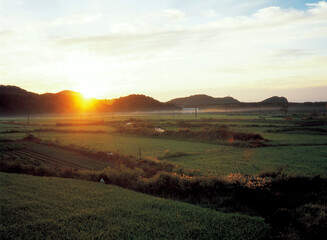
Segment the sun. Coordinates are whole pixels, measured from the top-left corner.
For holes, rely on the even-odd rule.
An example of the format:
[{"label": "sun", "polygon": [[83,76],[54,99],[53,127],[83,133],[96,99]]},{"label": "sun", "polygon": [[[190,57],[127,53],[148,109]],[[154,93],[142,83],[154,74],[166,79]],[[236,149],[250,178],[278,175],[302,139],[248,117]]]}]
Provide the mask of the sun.
[{"label": "sun", "polygon": [[101,89],[99,89],[93,86],[87,85],[82,85],[77,88],[77,91],[82,94],[84,98],[88,99],[93,98],[99,98],[101,94]]}]

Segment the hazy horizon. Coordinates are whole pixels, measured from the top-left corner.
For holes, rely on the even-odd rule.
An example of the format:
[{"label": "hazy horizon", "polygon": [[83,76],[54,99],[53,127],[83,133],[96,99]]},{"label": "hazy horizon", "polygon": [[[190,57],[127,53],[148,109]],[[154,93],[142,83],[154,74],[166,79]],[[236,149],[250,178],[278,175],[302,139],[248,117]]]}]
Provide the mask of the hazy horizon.
[{"label": "hazy horizon", "polygon": [[36,93],[57,92],[64,90],[72,90],[97,99],[110,99],[131,94],[145,94],[161,101],[198,94],[205,94],[215,97],[231,96],[243,102],[261,101],[272,96],[285,96],[290,102],[327,101],[327,1],[293,1],[271,0],[173,1],[107,1],[73,0],[68,2],[59,0],[52,1],[30,0],[0,0],[0,84],[17,86]]},{"label": "hazy horizon", "polygon": [[[146,94],[141,92],[137,93],[130,93],[125,95],[106,97],[103,98],[99,97],[91,97],[99,100],[108,99],[108,100],[127,96],[133,94],[140,94],[148,96],[153,98],[162,102],[166,102],[172,100],[172,99],[181,98],[187,97],[195,95],[202,95],[202,94],[217,98],[229,97],[233,97],[235,99],[240,101],[241,102],[260,102],[269,98],[277,96],[278,97],[285,97],[290,102],[296,103],[313,102],[327,102],[327,100],[313,101],[308,98],[307,100],[301,101],[291,100],[294,98],[288,98],[287,95],[282,95],[284,94],[278,95],[274,94],[267,96],[261,95],[264,97],[260,98],[259,99],[260,94],[259,94],[253,98],[255,100],[242,100],[242,98],[239,98],[232,95],[215,95],[214,91],[212,94],[207,89],[207,93],[199,92],[191,93],[188,95],[178,95],[179,92],[173,92],[177,96],[170,98],[157,98],[153,96],[150,94]],[[64,91],[74,91],[69,89],[64,89],[58,92],[37,92],[31,91],[27,89],[23,89],[29,92],[33,92],[39,94],[53,93],[54,94]],[[323,93],[327,91],[327,87],[319,89],[320,90],[323,96]],[[307,93],[309,89],[301,89],[304,91],[303,94]],[[252,99],[248,95],[246,99]],[[16,86],[14,85],[2,85],[5,86]],[[183,92],[180,92],[181,94],[185,94],[184,90]],[[314,91],[318,91],[315,89],[311,90]],[[15,87],[20,87],[21,89],[20,85]],[[290,94],[292,97],[292,95],[290,90]]]}]

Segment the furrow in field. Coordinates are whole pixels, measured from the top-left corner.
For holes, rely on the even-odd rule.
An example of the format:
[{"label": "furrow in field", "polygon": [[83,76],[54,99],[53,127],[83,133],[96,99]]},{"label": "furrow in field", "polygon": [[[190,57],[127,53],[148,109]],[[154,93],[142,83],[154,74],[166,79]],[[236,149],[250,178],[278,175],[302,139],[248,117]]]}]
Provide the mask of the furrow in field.
[{"label": "furrow in field", "polygon": [[62,159],[46,155],[46,154],[36,152],[32,150],[28,150],[28,151],[30,154],[34,154],[42,156],[56,163],[59,163],[59,166],[67,166],[79,169],[84,169],[86,168],[78,164],[73,163],[69,161],[66,161]]},{"label": "furrow in field", "polygon": [[47,158],[41,155],[35,155],[29,154],[29,153],[25,151],[17,150],[16,153],[18,156],[26,156],[39,161],[47,164],[53,166],[57,167],[60,165],[56,162],[54,162]]},{"label": "furrow in field", "polygon": [[58,165],[50,161],[46,161],[46,160],[42,158],[38,158],[33,156],[30,156],[24,152],[21,152],[18,150],[14,152],[13,151],[12,155],[17,158],[28,157],[32,159],[35,159],[41,162],[46,163],[46,164],[54,167],[58,167]]},{"label": "furrow in field", "polygon": [[41,144],[33,142],[23,141],[18,141],[15,143],[19,144],[21,150],[26,151],[31,154],[38,154],[38,156],[44,157],[51,158],[50,162],[57,162],[57,165],[63,166],[67,166],[80,169],[92,169],[97,170],[105,168],[108,164],[95,158],[93,158],[74,152],[67,150],[62,149],[52,146],[48,146]]},{"label": "furrow in field", "polygon": [[56,158],[44,155],[42,155],[33,151],[22,149],[23,150],[18,150],[21,154],[25,154],[25,155],[30,157],[35,158],[41,161],[54,164],[57,166],[66,166],[75,168],[80,169],[85,169],[85,168],[79,165],[66,161]]}]

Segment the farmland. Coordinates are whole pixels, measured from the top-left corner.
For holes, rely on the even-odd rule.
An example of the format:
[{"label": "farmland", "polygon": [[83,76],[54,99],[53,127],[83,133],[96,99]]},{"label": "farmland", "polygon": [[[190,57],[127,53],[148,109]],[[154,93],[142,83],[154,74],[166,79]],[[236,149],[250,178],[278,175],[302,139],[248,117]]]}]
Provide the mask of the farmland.
[{"label": "farmland", "polygon": [[[26,136],[26,131],[43,140],[59,143],[63,145],[72,145],[82,146],[95,151],[118,152],[139,157],[140,150],[143,157],[155,158],[181,166],[185,168],[198,170],[207,175],[225,175],[231,173],[258,174],[269,169],[283,168],[287,173],[295,175],[327,175],[325,160],[327,156],[327,135],[326,116],[321,116],[320,120],[313,121],[303,120],[299,117],[289,121],[273,116],[268,116],[264,119],[259,119],[254,115],[204,115],[195,120],[192,115],[186,114],[181,116],[181,120],[172,119],[172,115],[161,115],[159,120],[157,115],[138,115],[134,116],[126,115],[112,117],[97,115],[77,121],[74,117],[61,117],[46,118],[32,117],[30,125],[16,124],[26,121],[21,119],[11,119],[12,122],[0,123],[0,137],[7,139],[20,139]],[[116,132],[117,127],[128,123],[139,123],[150,124],[154,127],[159,126],[167,130],[172,129],[176,131],[187,128],[193,130],[201,129],[201,126],[225,126],[234,131],[257,133],[264,137],[266,147],[251,148],[247,146],[243,147],[236,147],[225,141],[214,141],[202,139],[160,136],[149,136],[132,132]],[[186,153],[182,156],[174,157],[174,153]],[[246,141],[239,144],[247,145]],[[311,121],[314,126],[301,126],[310,125]]]},{"label": "farmland", "polygon": [[262,218],[250,217],[237,214],[225,214],[184,203],[161,199],[130,191],[117,187],[82,181],[56,178],[35,177],[0,173],[0,207],[1,211],[0,220],[0,239],[7,239],[91,239],[194,239],[204,238],[219,239],[260,239],[268,229]]},{"label": "farmland", "polygon": [[244,0],[164,1],[80,1],[0,0],[0,240],[61,239],[125,239],[292,240],[327,240],[327,5],[327,0],[299,1]]},{"label": "farmland", "polygon": [[[96,181],[103,177],[107,183],[156,196],[194,204],[202,211],[206,211],[204,224],[210,224],[206,214],[219,214],[211,216],[220,222],[218,215],[225,211],[228,217],[234,218],[236,213],[263,217],[274,230],[267,234],[272,238],[283,238],[286,230],[296,236],[308,235],[317,239],[312,227],[306,220],[309,215],[318,220],[312,223],[319,230],[326,219],[323,213],[326,207],[324,194],[327,174],[327,117],[323,114],[308,120],[307,115],[294,113],[292,118],[287,120],[277,113],[270,113],[260,117],[253,113],[229,113],[199,114],[196,119],[192,114],[175,115],[169,114],[139,114],[111,115],[92,114],[79,119],[75,115],[49,116],[31,116],[28,124],[26,117],[15,117],[3,119],[0,123],[0,159],[2,172],[23,173],[40,176],[49,176]],[[126,228],[134,229],[133,220],[122,219],[123,211],[117,224],[104,220],[116,229],[102,234],[131,234]],[[153,235],[143,235],[147,230],[138,231],[134,238],[152,238],[161,236],[172,237],[164,229],[159,228]],[[254,224],[259,224],[258,231],[262,234],[267,228],[260,222],[260,218],[250,218],[255,220],[244,223],[243,233],[254,228]],[[70,238],[74,236],[89,237],[84,231],[101,231],[86,224],[83,228],[92,227],[92,230],[82,230],[78,233],[70,233],[58,223],[53,223]],[[197,226],[208,235],[191,235],[195,238],[220,236],[217,229],[206,226],[200,227],[197,221]],[[280,212],[284,207],[289,208],[290,226],[286,229],[278,224],[284,217]],[[76,191],[82,191],[81,182],[76,180],[55,180],[51,178],[42,178],[40,185],[53,181],[68,181],[76,187]],[[131,207],[144,214],[153,215],[156,208],[149,209],[136,205]],[[110,190],[117,194],[137,194],[109,185]],[[175,224],[171,220],[169,211],[165,210],[165,215],[159,221]],[[181,234],[180,229],[175,229],[171,232],[177,239],[190,238]],[[107,195],[106,190],[96,184],[89,188],[95,187],[98,195]],[[16,184],[20,176],[3,175],[3,179],[8,179]],[[184,205],[192,208],[189,214],[197,214],[194,205]],[[152,197],[145,195],[138,195],[143,202]],[[98,203],[103,198],[93,199],[105,211],[106,207]],[[228,235],[227,239],[239,239],[239,235]],[[60,192],[63,196],[68,195],[56,188],[48,191]],[[57,216],[54,221],[64,222],[68,221]],[[252,239],[255,237],[244,234],[244,239]],[[39,219],[40,225],[49,220]],[[28,177],[34,184],[37,178]],[[144,224],[145,229],[153,228],[148,224]],[[9,235],[8,228],[3,226],[5,233]],[[82,222],[87,221],[87,217],[80,217]],[[221,225],[226,226],[231,223],[225,222]],[[298,229],[299,224],[303,225],[303,229]],[[20,223],[16,228],[27,224]],[[109,199],[117,204],[117,200]],[[100,221],[93,216],[94,221]],[[144,215],[141,219],[149,218]],[[186,220],[178,217],[182,221]]]}]

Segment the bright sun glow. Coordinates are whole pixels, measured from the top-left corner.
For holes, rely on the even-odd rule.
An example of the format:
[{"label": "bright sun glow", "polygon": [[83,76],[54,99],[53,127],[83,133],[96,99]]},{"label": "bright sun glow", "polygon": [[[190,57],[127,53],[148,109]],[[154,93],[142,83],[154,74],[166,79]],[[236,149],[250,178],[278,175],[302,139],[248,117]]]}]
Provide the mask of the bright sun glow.
[{"label": "bright sun glow", "polygon": [[84,98],[88,99],[93,98],[99,98],[101,94],[101,90],[91,86],[86,85],[88,86],[82,86],[78,87],[76,91],[82,94]]},{"label": "bright sun glow", "polygon": [[71,81],[78,81],[75,91],[80,93],[86,98],[99,98],[103,97],[104,90],[108,81],[105,70],[110,68],[106,60],[102,58],[97,58],[93,56],[88,54],[78,53],[74,53],[68,55],[65,59],[63,71],[62,73]]}]

